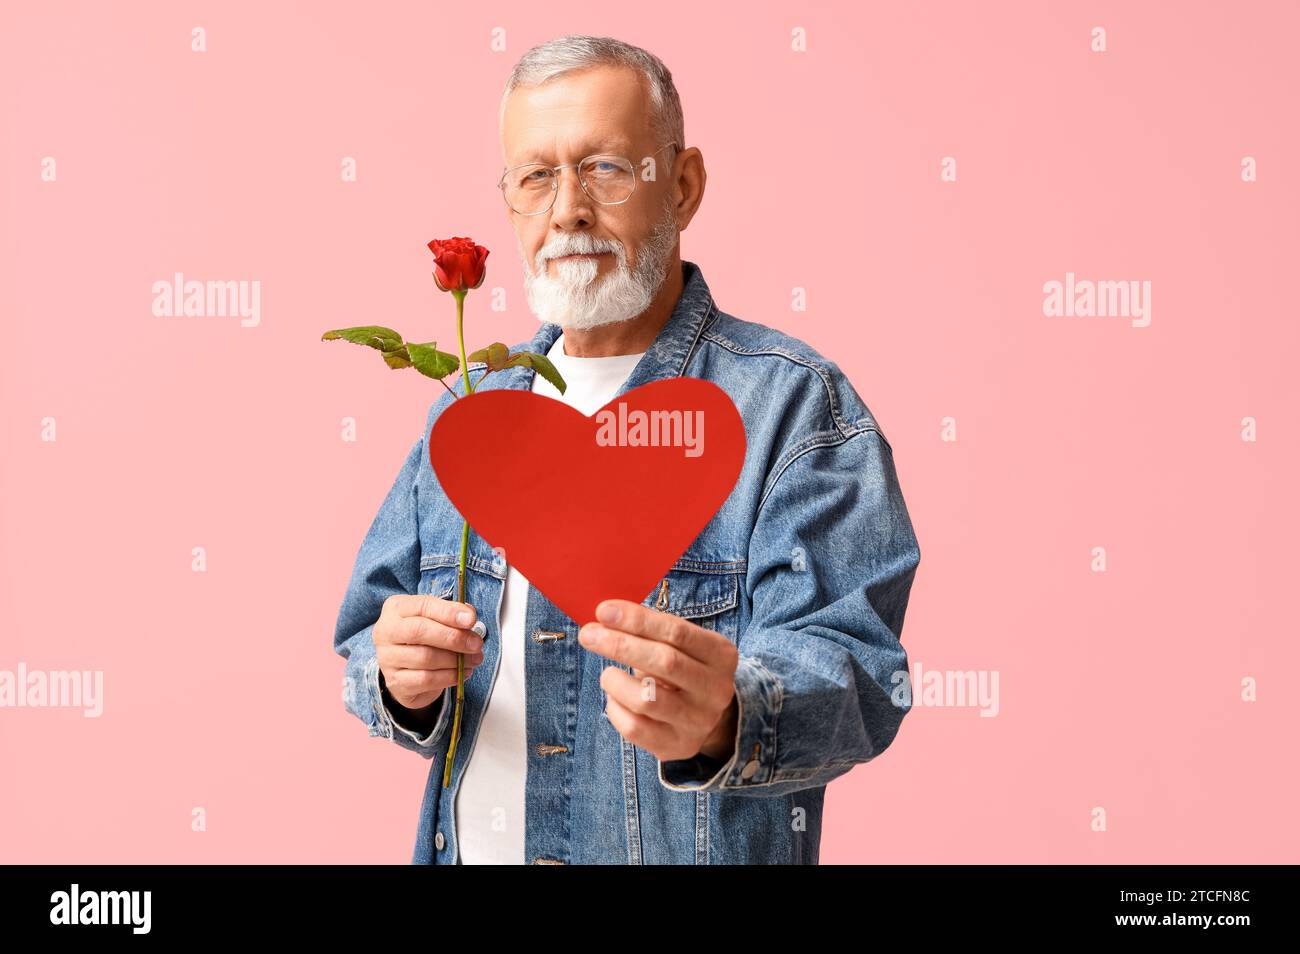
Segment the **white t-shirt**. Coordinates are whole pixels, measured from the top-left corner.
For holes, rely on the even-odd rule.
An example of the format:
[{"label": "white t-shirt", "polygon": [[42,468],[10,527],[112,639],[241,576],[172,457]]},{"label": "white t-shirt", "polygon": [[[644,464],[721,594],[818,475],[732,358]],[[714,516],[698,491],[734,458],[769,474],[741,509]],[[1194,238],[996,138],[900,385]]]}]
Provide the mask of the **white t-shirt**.
[{"label": "white t-shirt", "polygon": [[[525,674],[524,668],[525,616],[530,584],[513,566],[507,566],[501,609],[501,661],[486,710],[456,798],[456,820],[460,864],[525,864],[525,789],[527,760]],[[546,354],[567,384],[563,395],[539,374],[534,375],[532,392],[562,401],[589,417],[614,397],[644,353],[601,357],[575,357],[565,354],[563,332]]]}]

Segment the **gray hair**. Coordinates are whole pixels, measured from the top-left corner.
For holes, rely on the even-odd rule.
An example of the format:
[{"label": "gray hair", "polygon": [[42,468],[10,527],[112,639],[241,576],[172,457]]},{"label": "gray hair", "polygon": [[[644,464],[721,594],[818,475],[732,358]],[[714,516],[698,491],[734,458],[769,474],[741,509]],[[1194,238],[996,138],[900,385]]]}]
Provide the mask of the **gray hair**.
[{"label": "gray hair", "polygon": [[672,159],[685,145],[683,112],[679,96],[669,70],[659,58],[645,50],[613,38],[572,34],[556,38],[528,50],[516,64],[507,81],[501,98],[499,124],[503,124],[507,97],[517,86],[534,87],[569,73],[601,65],[621,65],[638,71],[646,80],[651,108],[650,127],[658,143],[676,142],[678,146],[669,153]]}]

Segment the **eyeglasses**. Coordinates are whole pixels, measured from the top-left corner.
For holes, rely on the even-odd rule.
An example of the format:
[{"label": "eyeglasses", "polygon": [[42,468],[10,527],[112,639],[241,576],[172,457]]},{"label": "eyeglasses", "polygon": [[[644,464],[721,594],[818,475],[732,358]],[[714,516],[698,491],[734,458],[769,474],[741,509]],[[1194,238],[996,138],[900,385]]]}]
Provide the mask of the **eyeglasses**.
[{"label": "eyeglasses", "polygon": [[[576,168],[579,182],[585,193],[594,201],[603,205],[621,204],[629,199],[635,190],[638,177],[634,163],[624,156],[592,155],[577,163],[551,166],[540,163],[528,163],[505,170],[498,184],[506,203],[514,212],[524,215],[543,214],[552,208],[557,194],[560,174],[564,168]],[[655,154],[670,146],[681,148],[675,141],[660,147]]]}]

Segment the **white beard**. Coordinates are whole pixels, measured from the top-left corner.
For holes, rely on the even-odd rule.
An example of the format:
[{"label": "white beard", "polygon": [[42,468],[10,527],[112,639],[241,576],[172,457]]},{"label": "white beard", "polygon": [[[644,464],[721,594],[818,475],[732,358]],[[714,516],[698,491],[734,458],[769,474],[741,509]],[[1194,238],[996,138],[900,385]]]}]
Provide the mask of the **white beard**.
[{"label": "white beard", "polygon": [[[535,271],[529,267],[522,243],[517,240],[521,260],[524,264],[524,287],[530,308],[540,322],[552,322],[565,329],[587,330],[607,324],[633,319],[646,311],[665,280],[667,264],[678,237],[672,205],[664,206],[664,214],[639,250],[635,267],[628,267],[626,250],[622,243],[594,238],[587,232],[568,233],[551,240],[539,253]],[[557,262],[555,279],[547,272],[547,260],[568,254],[612,252],[618,260],[616,269],[598,279],[598,262],[591,259]]]}]

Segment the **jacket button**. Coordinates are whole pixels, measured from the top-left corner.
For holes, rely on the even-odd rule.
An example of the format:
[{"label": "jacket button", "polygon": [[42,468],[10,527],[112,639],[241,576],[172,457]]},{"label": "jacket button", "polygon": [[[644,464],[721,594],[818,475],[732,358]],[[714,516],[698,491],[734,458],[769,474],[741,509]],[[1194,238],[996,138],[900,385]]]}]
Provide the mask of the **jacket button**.
[{"label": "jacket button", "polygon": [[742,769],[740,777],[747,780],[753,777],[760,767],[758,760],[750,760]]},{"label": "jacket button", "polygon": [[440,831],[435,834],[435,845],[438,850],[442,850],[445,846],[445,839],[443,833]]}]

